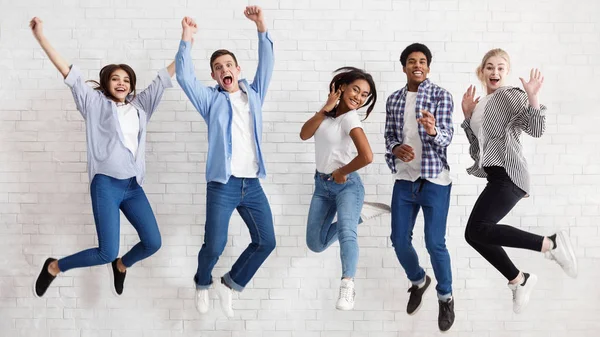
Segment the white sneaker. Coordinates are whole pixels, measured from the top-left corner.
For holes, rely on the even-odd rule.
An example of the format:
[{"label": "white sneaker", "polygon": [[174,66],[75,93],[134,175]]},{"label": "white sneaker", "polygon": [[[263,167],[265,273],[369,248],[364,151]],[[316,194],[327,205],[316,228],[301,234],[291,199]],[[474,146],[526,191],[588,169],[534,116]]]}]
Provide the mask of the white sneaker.
[{"label": "white sneaker", "polygon": [[339,310],[352,310],[354,306],[355,293],[354,284],[353,280],[346,279],[342,279],[340,288],[339,293],[339,297],[336,304],[336,308]]},{"label": "white sneaker", "polygon": [[530,296],[533,289],[536,284],[538,279],[535,274],[531,274],[523,273],[527,279],[525,285],[517,284],[508,284],[508,287],[512,290],[513,294],[513,311],[518,314],[518,313],[522,312],[529,302]]},{"label": "white sneaker", "polygon": [[220,305],[222,310],[226,317],[230,318],[234,318],[234,312],[232,308],[232,304],[233,290],[221,283],[221,278],[213,278],[213,285],[216,291],[220,301]]},{"label": "white sneaker", "polygon": [[561,266],[565,273],[572,278],[576,278],[578,273],[576,257],[572,246],[568,236],[565,231],[560,231],[556,233],[556,246],[554,249],[550,250],[545,253],[545,257],[556,262],[560,266]]},{"label": "white sneaker", "polygon": [[391,213],[391,207],[386,204],[374,202],[364,202],[361,211],[360,215],[362,220],[365,221],[387,213]]},{"label": "white sneaker", "polygon": [[204,314],[208,312],[209,308],[209,290],[207,289],[198,289],[196,288],[195,296],[195,300],[196,308],[200,314]]}]

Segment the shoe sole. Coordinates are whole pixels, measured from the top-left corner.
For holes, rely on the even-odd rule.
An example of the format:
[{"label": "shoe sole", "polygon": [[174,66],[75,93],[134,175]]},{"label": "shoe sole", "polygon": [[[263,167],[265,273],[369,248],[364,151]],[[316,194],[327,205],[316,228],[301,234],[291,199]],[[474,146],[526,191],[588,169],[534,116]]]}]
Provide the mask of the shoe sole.
[{"label": "shoe sole", "polygon": [[537,283],[538,279],[536,275],[534,274],[530,274],[530,276],[528,280],[527,279],[527,283],[530,283],[531,291],[526,295],[525,300],[518,311],[517,311],[513,309],[513,311],[517,314],[518,314],[522,313],[527,306],[530,300],[531,293],[533,292],[533,289]]},{"label": "shoe sole", "polygon": [[38,296],[36,290],[36,286],[37,280],[39,276],[37,277],[35,277],[33,281],[32,290],[34,297],[38,298],[42,298],[43,294],[42,296]]},{"label": "shoe sole", "polygon": [[412,316],[416,314],[420,309],[423,303],[423,298],[431,286],[431,285],[432,280],[429,285],[427,287],[423,292],[421,296],[421,301],[417,308],[411,313],[406,313],[411,316]]},{"label": "shoe sole", "polygon": [[573,264],[574,275],[569,275],[567,272],[567,275],[573,278],[577,278],[578,271],[577,266],[577,262],[575,254],[571,243],[565,231],[560,231],[558,236],[557,234],[557,241],[564,246]]},{"label": "shoe sole", "polygon": [[363,202],[363,205],[367,205],[372,207],[381,209],[385,210],[384,212],[368,217],[363,217],[362,213],[362,211],[360,216],[363,221],[363,222],[391,212],[391,207],[388,205],[383,203],[373,202]]}]

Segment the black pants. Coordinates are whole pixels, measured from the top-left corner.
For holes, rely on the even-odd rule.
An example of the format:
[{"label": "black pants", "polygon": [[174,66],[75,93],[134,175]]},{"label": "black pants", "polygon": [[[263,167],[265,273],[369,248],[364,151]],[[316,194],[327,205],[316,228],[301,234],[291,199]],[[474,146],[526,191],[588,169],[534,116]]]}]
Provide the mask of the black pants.
[{"label": "black pants", "polygon": [[506,225],[497,223],[505,217],[526,193],[511,181],[504,168],[495,166],[483,168],[487,174],[488,183],[476,201],[467,224],[465,232],[466,241],[500,272],[509,281],[514,279],[519,275],[519,271],[512,262],[502,247],[510,247],[541,251],[544,237],[534,234]]}]

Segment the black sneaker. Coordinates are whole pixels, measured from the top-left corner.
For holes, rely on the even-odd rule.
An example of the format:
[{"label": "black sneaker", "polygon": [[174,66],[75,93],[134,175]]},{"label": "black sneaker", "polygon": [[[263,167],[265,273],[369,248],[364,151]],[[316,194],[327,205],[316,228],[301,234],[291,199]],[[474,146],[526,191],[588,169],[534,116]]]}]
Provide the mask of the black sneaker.
[{"label": "black sneaker", "polygon": [[408,290],[410,294],[409,300],[407,306],[407,314],[411,315],[415,314],[420,308],[422,303],[422,299],[423,295],[431,284],[431,278],[426,274],[425,281],[425,285],[420,288],[416,285],[411,286]]},{"label": "black sneaker", "polygon": [[39,298],[43,296],[52,282],[56,277],[51,275],[48,271],[48,267],[50,263],[51,263],[57,260],[53,258],[48,258],[43,265],[42,269],[35,283],[34,288],[34,295]]},{"label": "black sneaker", "polygon": [[438,301],[439,303],[438,328],[439,326],[440,331],[444,332],[449,330],[452,326],[454,322],[455,318],[454,307],[454,302],[453,298],[446,301]]},{"label": "black sneaker", "polygon": [[111,289],[115,295],[119,296],[123,293],[125,277],[126,277],[126,271],[121,273],[117,267],[117,262],[118,258],[111,263],[109,270],[110,268],[113,278],[113,286]]}]

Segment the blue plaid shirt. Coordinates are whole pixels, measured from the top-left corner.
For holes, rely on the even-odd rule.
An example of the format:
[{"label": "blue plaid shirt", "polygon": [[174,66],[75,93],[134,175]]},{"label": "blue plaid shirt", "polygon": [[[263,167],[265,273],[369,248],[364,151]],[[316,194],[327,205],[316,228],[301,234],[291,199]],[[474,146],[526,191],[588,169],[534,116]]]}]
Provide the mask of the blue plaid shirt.
[{"label": "blue plaid shirt", "polygon": [[[449,92],[426,79],[419,85],[416,101],[416,117],[422,117],[421,110],[427,110],[435,116],[437,136],[429,136],[422,125],[418,124],[419,132],[423,148],[422,154],[421,179],[435,178],[445,169],[450,169],[447,160],[447,148],[451,142],[454,130],[452,121],[453,105],[453,98]],[[406,94],[408,85],[388,97],[386,105],[386,122],[385,133],[386,151],[385,158],[393,174],[397,173],[394,156],[392,151],[394,147],[403,144],[404,111],[406,103]]]}]

